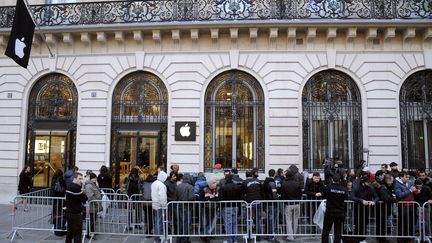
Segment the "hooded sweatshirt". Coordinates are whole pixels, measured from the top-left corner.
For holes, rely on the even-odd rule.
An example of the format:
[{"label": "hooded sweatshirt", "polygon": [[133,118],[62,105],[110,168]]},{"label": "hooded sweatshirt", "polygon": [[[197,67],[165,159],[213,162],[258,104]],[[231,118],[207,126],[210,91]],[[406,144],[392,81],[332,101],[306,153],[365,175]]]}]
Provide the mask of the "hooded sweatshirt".
[{"label": "hooded sweatshirt", "polygon": [[167,206],[167,189],[164,183],[167,179],[168,175],[164,172],[160,171],[155,182],[152,183],[151,188],[151,192],[152,206],[154,210],[158,210],[162,208]]},{"label": "hooded sweatshirt", "polygon": [[302,190],[303,190],[305,185],[304,181],[304,177],[303,176],[299,171],[298,167],[296,165],[292,165],[289,167],[289,171],[290,169],[294,174],[294,179],[299,185]]},{"label": "hooded sweatshirt", "polygon": [[190,175],[185,174],[183,177],[182,183],[178,184],[177,187],[176,194],[177,192],[177,200],[180,201],[194,201],[195,199],[194,188],[192,185],[192,180],[190,177]]}]

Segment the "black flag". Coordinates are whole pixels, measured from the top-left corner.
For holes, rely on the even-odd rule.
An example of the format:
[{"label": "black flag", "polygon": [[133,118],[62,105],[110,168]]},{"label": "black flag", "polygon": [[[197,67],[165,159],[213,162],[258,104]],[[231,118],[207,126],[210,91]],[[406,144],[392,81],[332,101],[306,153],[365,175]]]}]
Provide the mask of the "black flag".
[{"label": "black flag", "polygon": [[31,16],[26,7],[24,0],[17,0],[14,17],[13,24],[10,35],[7,47],[5,53],[8,57],[12,58],[16,63],[25,68],[27,68],[30,55],[34,32],[35,26]]}]

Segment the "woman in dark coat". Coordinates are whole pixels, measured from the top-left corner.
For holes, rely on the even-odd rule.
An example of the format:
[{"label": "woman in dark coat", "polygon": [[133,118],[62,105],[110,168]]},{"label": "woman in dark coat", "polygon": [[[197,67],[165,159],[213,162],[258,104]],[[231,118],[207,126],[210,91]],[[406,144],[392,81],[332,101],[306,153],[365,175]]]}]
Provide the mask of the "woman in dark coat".
[{"label": "woman in dark coat", "polygon": [[100,173],[97,178],[97,181],[100,189],[106,189],[104,188],[111,189],[112,189],[112,177],[108,169],[105,165],[102,165],[99,171]]},{"label": "woman in dark coat", "polygon": [[61,169],[57,169],[54,174],[51,181],[51,193],[52,197],[56,197],[56,199],[53,199],[52,220],[53,225],[54,223],[54,229],[59,229],[63,231],[54,231],[55,235],[60,236],[65,235],[65,226],[66,220],[65,216],[63,212],[64,203],[64,199],[59,199],[65,197],[66,186],[66,182],[64,178],[64,174]]},{"label": "woman in dark coat", "polygon": [[[28,165],[26,165],[22,170],[19,176],[19,180],[18,189],[19,194],[22,195],[31,192],[33,184],[31,171],[31,167]],[[18,200],[17,204],[24,204],[24,211],[27,212],[28,210],[27,204],[27,200],[25,199],[23,199],[19,201]]]}]

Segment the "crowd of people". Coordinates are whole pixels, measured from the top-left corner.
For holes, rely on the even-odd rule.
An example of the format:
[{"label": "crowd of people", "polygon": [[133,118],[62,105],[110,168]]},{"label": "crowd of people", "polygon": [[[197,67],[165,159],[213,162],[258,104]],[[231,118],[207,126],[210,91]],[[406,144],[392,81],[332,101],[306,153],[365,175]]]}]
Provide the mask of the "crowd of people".
[{"label": "crowd of people", "polygon": [[[181,173],[179,165],[172,165],[168,174],[160,168],[157,173],[148,175],[144,179],[140,176],[138,168],[133,168],[124,181],[124,192],[129,196],[140,194],[143,200],[152,202],[151,206],[143,209],[153,218],[147,220],[154,223],[146,229],[155,235],[154,241],[160,242],[163,229],[163,211],[171,201],[245,201],[249,203],[258,200],[291,200],[298,201],[303,199],[316,200],[327,199],[327,208],[325,212],[322,234],[322,242],[327,242],[330,231],[334,225],[334,241],[340,242],[346,215],[346,199],[354,202],[354,218],[355,226],[350,233],[357,236],[365,235],[371,211],[369,207],[374,207],[376,233],[378,242],[387,242],[385,235],[392,217],[399,220],[397,226],[398,236],[412,236],[417,228],[415,222],[419,220],[415,205],[422,205],[427,202],[432,203],[432,180],[422,168],[415,171],[398,170],[398,165],[394,162],[390,163],[390,171],[387,164],[382,164],[380,169],[373,174],[362,160],[356,169],[344,169],[340,161],[327,161],[323,163],[323,173],[315,172],[309,175],[305,172],[300,173],[295,164],[286,169],[270,169],[265,180],[260,180],[259,169],[254,169],[246,172],[246,178],[242,179],[238,174],[237,169],[223,169],[221,164],[215,164],[212,173]],[[68,223],[66,242],[80,241],[82,226],[83,202],[101,199],[101,188],[111,188],[112,179],[107,167],[102,166],[99,176],[89,171],[84,179],[77,167],[71,167],[63,174],[62,170],[57,170],[52,180],[53,196],[66,196],[66,219]],[[299,203],[282,203],[282,208],[271,202],[263,209],[257,204],[251,208],[257,233],[264,233],[268,235],[275,233],[282,214],[288,237],[284,239],[292,242],[297,231],[301,211]],[[222,210],[221,215],[223,219],[228,243],[238,242],[237,233],[237,221],[241,208],[227,205]],[[190,226],[190,208],[186,207],[176,213],[181,217],[172,220],[182,221],[182,225]],[[94,215],[101,210],[100,205],[92,203],[90,228],[94,227]],[[20,190],[26,191],[30,188],[21,184],[28,183],[24,173],[29,169],[25,169],[20,177]],[[266,227],[260,226],[263,210],[266,216]],[[60,215],[58,205],[53,205],[53,216]],[[431,212],[427,211],[425,222],[429,228]],[[178,242],[189,242],[188,237],[180,237]],[[318,203],[314,203],[310,211],[314,212],[318,207]],[[350,240],[362,242],[365,238],[358,237]],[[411,238],[399,238],[399,242],[409,241]],[[62,219],[56,229],[64,227]],[[277,241],[277,237],[273,236],[266,240]],[[204,237],[203,242],[209,242],[210,238]],[[407,202],[394,206],[400,201]],[[306,215],[312,219],[314,215]],[[210,230],[208,226],[204,230]]]}]

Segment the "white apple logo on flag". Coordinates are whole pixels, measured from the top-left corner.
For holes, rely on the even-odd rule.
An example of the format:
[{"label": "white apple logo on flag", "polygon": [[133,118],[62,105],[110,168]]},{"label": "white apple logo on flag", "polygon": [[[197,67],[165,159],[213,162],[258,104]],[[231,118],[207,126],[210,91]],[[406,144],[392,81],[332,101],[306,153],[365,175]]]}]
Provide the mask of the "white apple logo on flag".
[{"label": "white apple logo on flag", "polygon": [[181,127],[180,130],[180,132],[181,136],[186,137],[190,136],[190,127],[188,126],[188,122],[186,125]]},{"label": "white apple logo on flag", "polygon": [[15,53],[19,58],[23,58],[24,56],[24,49],[26,46],[26,44],[24,42],[24,37],[20,40],[17,38],[15,42]]}]

